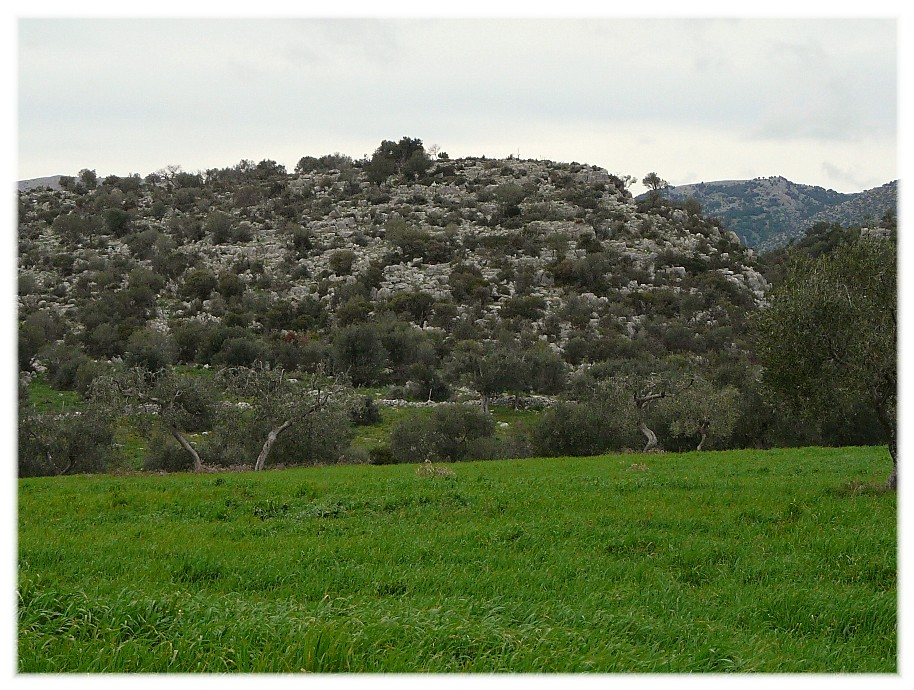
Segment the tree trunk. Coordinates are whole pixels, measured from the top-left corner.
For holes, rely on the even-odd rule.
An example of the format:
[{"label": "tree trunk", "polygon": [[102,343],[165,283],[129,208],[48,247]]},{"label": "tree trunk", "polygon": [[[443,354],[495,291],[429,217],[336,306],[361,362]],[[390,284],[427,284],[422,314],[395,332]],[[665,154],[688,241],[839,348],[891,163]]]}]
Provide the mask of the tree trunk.
[{"label": "tree trunk", "polygon": [[254,470],[258,471],[262,470],[270,453],[272,447],[280,434],[292,424],[290,419],[278,427],[273,428],[268,434],[266,439],[255,463]]},{"label": "tree trunk", "polygon": [[700,452],[702,450],[704,442],[706,441],[707,435],[704,431],[700,431],[701,437],[700,441],[696,449],[697,452]]},{"label": "tree trunk", "polygon": [[489,414],[489,398],[487,394],[481,394],[481,402],[482,410],[485,414]]},{"label": "tree trunk", "polygon": [[648,451],[658,447],[658,440],[656,434],[647,426],[643,420],[639,420],[639,428],[641,432],[646,438],[647,442],[642,452],[648,452]]},{"label": "tree trunk", "polygon": [[646,444],[642,452],[646,452],[658,447],[658,440],[656,435],[646,424],[644,420],[648,407],[656,400],[664,398],[668,395],[664,390],[658,393],[649,393],[642,395],[635,395],[634,398],[638,413],[638,423],[639,429],[647,440]]},{"label": "tree trunk", "polygon": [[198,453],[184,437],[178,429],[174,428],[170,428],[170,432],[183,448],[192,456],[194,464],[194,472],[199,472],[203,470],[203,465]]},{"label": "tree trunk", "polygon": [[879,421],[889,438],[888,447],[892,461],[892,471],[884,486],[888,490],[897,490],[897,420],[895,416],[889,414],[883,399],[879,399],[874,394],[872,404]]},{"label": "tree trunk", "polygon": [[893,433],[890,439],[889,444],[889,450],[892,460],[893,468],[892,466],[892,471],[884,487],[889,490],[897,490],[897,441]]}]

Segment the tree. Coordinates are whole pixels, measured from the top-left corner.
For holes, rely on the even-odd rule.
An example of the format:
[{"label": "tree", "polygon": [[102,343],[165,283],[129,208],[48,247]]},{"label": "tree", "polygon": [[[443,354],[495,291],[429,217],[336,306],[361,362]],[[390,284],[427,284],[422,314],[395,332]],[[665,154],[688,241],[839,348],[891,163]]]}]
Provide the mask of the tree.
[{"label": "tree", "polygon": [[656,402],[680,394],[694,383],[694,379],[689,380],[686,384],[677,386],[665,377],[653,374],[639,381],[630,379],[623,384],[630,387],[632,397],[637,413],[637,424],[640,432],[645,436],[646,442],[643,452],[647,452],[659,448],[659,443],[656,434],[647,424],[647,418],[649,410]]},{"label": "tree", "polygon": [[404,173],[407,178],[412,179],[425,172],[433,163],[426,153],[421,139],[412,139],[408,137],[404,137],[398,142],[383,140],[365,167],[366,174],[369,181],[377,183],[383,182],[393,174]]},{"label": "tree", "polygon": [[636,413],[628,390],[611,380],[599,382],[578,400],[562,400],[545,411],[533,432],[533,441],[535,452],[548,456],[565,455],[581,456],[598,454],[630,447],[638,440],[635,430]]},{"label": "tree", "polygon": [[739,401],[740,397],[739,392],[734,386],[716,387],[703,378],[695,378],[692,385],[679,395],[668,397],[662,403],[663,411],[671,417],[670,430],[675,437],[701,437],[695,451],[701,451],[708,438],[716,440],[725,439],[731,435],[738,419],[740,411]]},{"label": "tree", "polygon": [[156,426],[160,426],[175,439],[189,456],[195,473],[201,471],[203,467],[199,454],[186,438],[185,433],[206,428],[211,425],[216,403],[215,393],[203,378],[178,375],[171,367],[152,373],[138,366],[113,374],[96,377],[90,388],[90,397],[93,402],[108,410],[111,416],[132,412],[138,407],[143,414],[135,415],[133,420],[139,427],[142,434],[147,437],[154,435]]},{"label": "tree", "polygon": [[230,367],[220,371],[220,379],[224,382],[229,393],[242,398],[249,406],[253,417],[250,421],[251,427],[265,426],[269,429],[254,464],[254,471],[263,470],[274,445],[281,435],[293,426],[303,424],[311,417],[320,413],[332,403],[336,403],[347,412],[350,406],[348,389],[335,384],[328,384],[321,370],[301,381],[289,377],[286,371],[280,367],[272,368],[258,361],[251,367]]},{"label": "tree", "polygon": [[377,384],[381,379],[384,368],[388,360],[388,353],[382,341],[378,327],[372,323],[363,322],[354,324],[338,329],[333,336],[332,347],[333,359],[336,370],[347,375],[355,386],[363,386]]},{"label": "tree", "polygon": [[89,404],[76,411],[58,414],[40,412],[29,402],[28,387],[24,379],[20,379],[18,413],[18,477],[49,476],[108,471],[118,459],[113,427],[110,416],[96,406]]},{"label": "tree", "polygon": [[651,172],[642,179],[642,183],[649,188],[647,199],[650,206],[657,206],[663,194],[670,186],[668,182],[664,180],[655,172]]},{"label": "tree", "polygon": [[642,179],[642,183],[651,190],[658,193],[668,188],[669,187],[669,183],[661,178],[659,176],[656,172],[651,172]]},{"label": "tree", "polygon": [[482,411],[488,415],[491,398],[505,391],[514,389],[518,379],[523,377],[525,367],[521,354],[507,344],[495,343],[483,344],[477,341],[461,340],[455,344],[448,367],[452,376],[467,383],[479,393]]},{"label": "tree", "polygon": [[794,257],[788,267],[785,281],[771,292],[769,305],[758,313],[754,323],[758,353],[765,368],[762,375],[763,384],[788,411],[811,421],[832,409],[846,409],[856,401],[863,400],[871,407],[887,436],[893,466],[885,488],[897,489],[896,409],[897,405],[897,262],[895,242],[874,238],[863,238],[839,246],[832,251],[812,259],[801,256]]},{"label": "tree", "polygon": [[172,335],[151,327],[146,327],[133,332],[127,342],[124,351],[125,361],[129,366],[138,367],[150,372],[157,372],[173,364],[177,356],[177,347]]},{"label": "tree", "polygon": [[97,188],[98,180],[97,175],[95,170],[83,169],[79,171],[79,180],[87,190],[91,190]]}]

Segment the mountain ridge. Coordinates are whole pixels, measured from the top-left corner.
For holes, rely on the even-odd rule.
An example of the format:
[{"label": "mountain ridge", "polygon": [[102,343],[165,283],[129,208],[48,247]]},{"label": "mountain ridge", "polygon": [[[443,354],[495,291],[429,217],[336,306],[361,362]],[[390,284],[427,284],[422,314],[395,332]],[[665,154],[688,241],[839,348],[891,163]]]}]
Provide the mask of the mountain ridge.
[{"label": "mountain ridge", "polygon": [[[787,245],[803,236],[806,230],[817,222],[837,223],[848,226],[878,221],[887,212],[894,212],[897,206],[897,180],[856,193],[843,193],[817,186],[793,182],[782,176],[771,176],[742,180],[725,180],[669,186],[663,192],[669,199],[682,201],[691,197],[700,203],[705,214],[720,218],[726,228],[734,232],[745,245],[759,251],[767,251]],[[638,196],[641,200],[649,196],[649,192]]]}]

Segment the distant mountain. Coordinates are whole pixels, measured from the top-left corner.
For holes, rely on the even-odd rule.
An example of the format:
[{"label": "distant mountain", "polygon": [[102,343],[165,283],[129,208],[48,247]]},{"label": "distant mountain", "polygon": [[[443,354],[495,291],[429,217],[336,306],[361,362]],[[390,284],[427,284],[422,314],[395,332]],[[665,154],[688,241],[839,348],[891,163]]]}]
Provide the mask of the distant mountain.
[{"label": "distant mountain", "polygon": [[18,181],[18,192],[29,191],[33,189],[48,187],[53,190],[60,190],[59,180],[62,175],[55,175],[53,176],[36,178]]},{"label": "distant mountain", "polygon": [[853,194],[845,194],[820,187],[794,183],[782,176],[747,180],[726,180],[669,187],[665,194],[672,199],[694,198],[701,203],[704,214],[721,218],[725,227],[736,233],[744,244],[762,252],[786,245],[793,239],[801,237],[809,226],[819,221],[836,222],[845,225],[856,225],[878,220],[889,210],[895,210],[897,205],[897,180],[880,187]]}]

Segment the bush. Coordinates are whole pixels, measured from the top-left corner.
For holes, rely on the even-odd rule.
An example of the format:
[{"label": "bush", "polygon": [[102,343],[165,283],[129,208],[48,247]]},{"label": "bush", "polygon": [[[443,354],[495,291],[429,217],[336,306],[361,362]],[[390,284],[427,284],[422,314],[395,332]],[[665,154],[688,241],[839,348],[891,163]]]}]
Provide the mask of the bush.
[{"label": "bush", "polygon": [[212,358],[212,363],[221,366],[252,366],[255,361],[270,361],[271,354],[269,348],[262,340],[249,335],[234,337],[228,337],[223,341],[219,350]]},{"label": "bush", "polygon": [[[280,435],[273,446],[267,466],[271,464],[294,465],[310,465],[320,463],[335,463],[348,454],[352,436],[352,430],[347,410],[339,407],[326,407],[291,426]],[[253,466],[270,429],[266,421],[252,419],[251,414],[239,409],[229,408],[223,412],[213,430],[199,450],[203,462],[227,466],[232,465]]]},{"label": "bush", "polygon": [[397,463],[397,459],[389,445],[371,447],[368,452],[368,463],[372,465],[388,465]]},{"label": "bush", "polygon": [[78,413],[67,415],[38,414],[21,406],[18,428],[18,477],[52,476],[68,474],[105,472],[112,468],[120,457],[116,447],[111,419],[91,409]]},{"label": "bush", "polygon": [[547,456],[571,455],[576,456],[595,455],[638,445],[637,428],[631,417],[632,412],[620,406],[623,401],[604,400],[600,401],[593,400],[580,402],[562,401],[544,413],[538,425],[534,427],[532,441],[536,454]]},{"label": "bush", "polygon": [[172,336],[152,328],[145,328],[135,332],[131,335],[125,348],[125,363],[129,366],[139,366],[151,372],[155,372],[165,368],[174,363],[177,356],[177,347]]},{"label": "bush", "polygon": [[451,462],[470,459],[472,444],[480,439],[492,436],[495,428],[494,419],[477,407],[459,404],[449,404],[436,407],[430,416],[414,416],[400,421],[392,431],[390,445],[391,451],[398,460],[404,462],[447,461]]},{"label": "bush", "polygon": [[351,274],[355,258],[355,254],[352,250],[342,249],[331,253],[329,260],[329,267],[337,276],[345,276]]},{"label": "bush", "polygon": [[372,397],[364,396],[350,411],[350,419],[355,426],[368,426],[376,424],[381,421],[381,415],[377,404]]},{"label": "bush", "polygon": [[150,438],[146,455],[144,459],[143,469],[147,471],[161,471],[172,472],[189,471],[193,469],[193,460],[189,453],[176,441],[169,436],[159,433],[154,435]]},{"label": "bush", "polygon": [[214,244],[222,244],[230,242],[234,236],[233,220],[231,216],[221,211],[213,211],[207,218],[205,222],[205,233],[210,235]]},{"label": "bush", "polygon": [[51,387],[58,390],[76,390],[77,378],[77,373],[80,367],[90,360],[88,356],[79,349],[63,344],[45,347],[39,354],[38,358],[44,362],[47,368],[46,376]]}]

